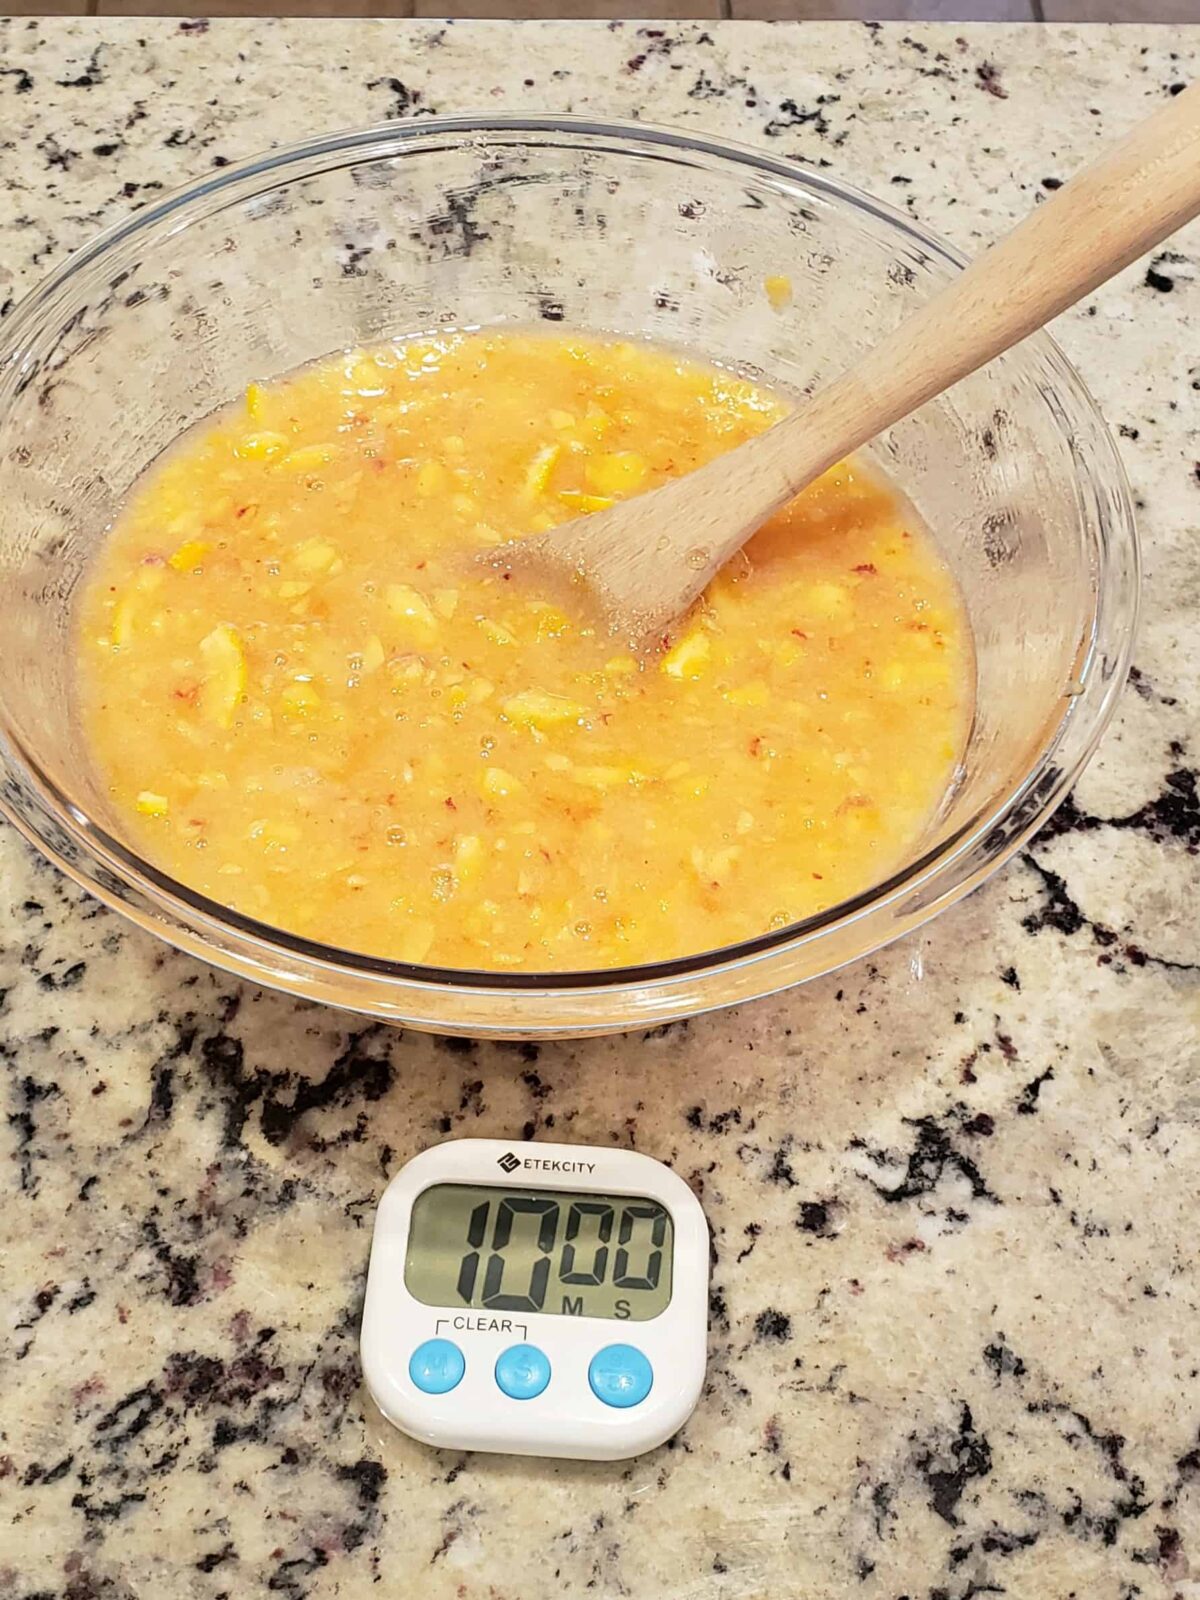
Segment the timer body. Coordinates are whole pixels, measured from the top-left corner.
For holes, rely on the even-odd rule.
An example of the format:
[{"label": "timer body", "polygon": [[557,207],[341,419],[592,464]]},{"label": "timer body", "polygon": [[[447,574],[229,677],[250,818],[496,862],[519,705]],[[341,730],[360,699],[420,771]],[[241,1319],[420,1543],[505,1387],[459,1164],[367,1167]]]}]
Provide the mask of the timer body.
[{"label": "timer body", "polygon": [[691,1415],[702,1386],[706,1359],[709,1241],[703,1210],[687,1185],[665,1165],[636,1152],[583,1146],[465,1139],[434,1146],[409,1162],[389,1184],[377,1209],[360,1339],[364,1374],[372,1396],[387,1419],[415,1438],[438,1447],[609,1461],[633,1456],[664,1442]]}]

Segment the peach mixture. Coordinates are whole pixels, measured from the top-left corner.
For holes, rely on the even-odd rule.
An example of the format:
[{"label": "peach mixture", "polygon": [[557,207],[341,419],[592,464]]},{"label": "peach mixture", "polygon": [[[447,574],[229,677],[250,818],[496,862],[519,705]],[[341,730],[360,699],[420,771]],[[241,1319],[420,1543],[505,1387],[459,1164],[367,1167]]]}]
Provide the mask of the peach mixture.
[{"label": "peach mixture", "polygon": [[495,546],[641,492],[738,444],[783,413],[781,397],[662,348],[581,338],[484,331],[360,349],[250,389],[242,402],[190,433],[145,477],[102,545],[81,601],[79,644],[84,723],[118,825],[144,856],[194,890],[275,927],[359,952],[455,968],[569,970],[670,959],[777,929],[864,890],[903,862],[947,788],[964,740],[973,682],[969,635],[952,581],[912,510],[853,461],[835,468],[770,522],[656,649],[638,655],[573,606],[477,559]]}]

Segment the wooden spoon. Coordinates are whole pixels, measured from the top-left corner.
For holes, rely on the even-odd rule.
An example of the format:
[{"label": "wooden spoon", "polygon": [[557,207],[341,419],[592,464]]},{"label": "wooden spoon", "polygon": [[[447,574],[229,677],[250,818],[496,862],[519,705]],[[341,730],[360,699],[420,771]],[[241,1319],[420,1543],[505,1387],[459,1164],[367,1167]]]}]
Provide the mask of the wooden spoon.
[{"label": "wooden spoon", "polygon": [[645,494],[503,549],[503,562],[561,582],[564,575],[592,589],[614,630],[636,643],[655,638],[691,604],[715,574],[765,520],[838,460],[1049,321],[1200,212],[1200,87],[1199,82],[1184,91],[1044,203],[843,375],[768,430],[699,469]]}]

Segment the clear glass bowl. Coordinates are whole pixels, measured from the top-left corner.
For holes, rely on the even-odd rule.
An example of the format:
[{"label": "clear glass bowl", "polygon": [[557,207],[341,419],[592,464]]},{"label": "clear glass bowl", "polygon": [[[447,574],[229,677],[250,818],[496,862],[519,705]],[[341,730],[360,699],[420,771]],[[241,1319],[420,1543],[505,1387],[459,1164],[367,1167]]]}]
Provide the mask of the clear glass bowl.
[{"label": "clear glass bowl", "polygon": [[[525,1037],[615,1032],[750,999],[832,970],[911,930],[977,886],[1013,852],[1064,795],[1098,740],[1125,674],[1136,610],[1138,556],[1129,497],[1115,450],[1092,400],[1050,339],[1038,336],[889,432],[873,454],[934,528],[969,606],[977,653],[977,711],[959,781],[909,862],[885,882],[823,914],[748,942],[655,966],[536,976],[407,966],[304,940],[231,912],[164,875],[128,845],[90,768],[72,694],[72,596],[93,549],[137,475],[182,431],[260,379],[354,343],[445,327],[509,322],[667,339],[801,393],[841,369],[961,269],[961,257],[890,208],[797,164],[693,134],[564,117],[420,119],[314,140],[221,172],[113,227],[70,259],[5,321],[0,336],[0,549],[5,599],[0,625],[0,803],[23,834],[95,895],[167,940],[244,978],[393,1021],[465,1034]],[[792,279],[793,303],[781,314],[769,308],[763,279],[780,273]]]}]

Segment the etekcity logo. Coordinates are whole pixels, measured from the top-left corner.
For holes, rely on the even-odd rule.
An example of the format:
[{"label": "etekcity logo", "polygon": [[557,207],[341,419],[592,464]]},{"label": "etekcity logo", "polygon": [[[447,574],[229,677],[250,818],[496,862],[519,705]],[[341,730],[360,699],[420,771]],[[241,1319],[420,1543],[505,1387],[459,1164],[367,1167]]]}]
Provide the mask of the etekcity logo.
[{"label": "etekcity logo", "polygon": [[511,1152],[507,1152],[497,1159],[498,1166],[508,1175],[521,1165],[521,1159],[517,1157]]}]

